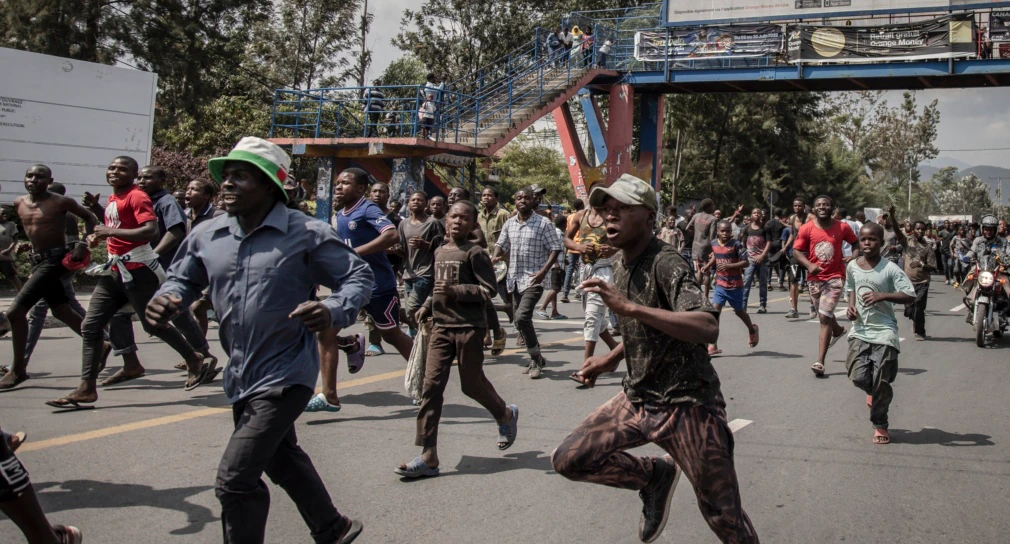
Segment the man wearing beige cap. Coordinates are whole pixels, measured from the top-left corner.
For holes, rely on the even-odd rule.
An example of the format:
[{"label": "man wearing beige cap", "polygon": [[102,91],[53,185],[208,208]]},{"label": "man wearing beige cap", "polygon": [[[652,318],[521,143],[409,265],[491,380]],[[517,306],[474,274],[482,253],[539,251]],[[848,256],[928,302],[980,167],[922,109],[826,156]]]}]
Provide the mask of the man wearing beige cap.
[{"label": "man wearing beige cap", "polygon": [[[693,277],[689,265],[675,248],[655,238],[653,231],[657,210],[655,190],[642,180],[626,174],[608,187],[594,187],[589,204],[603,212],[608,243],[622,250],[614,259],[614,284],[595,277],[585,281],[579,288],[598,295],[617,316],[625,342],[606,355],[587,358],[580,372],[585,384],[592,387],[600,374],[614,371],[622,358],[628,359],[623,391],[599,408],[562,442],[552,455],[553,468],[566,478],[638,491],[644,505],[638,536],[644,543],[656,540],[665,526],[674,489],[682,470],[693,486],[706,521],[722,542],[757,543],[758,538],[742,506],[732,457],[733,439],[726,418],[719,380],[707,353],[706,344],[717,341],[719,330],[718,318]],[[633,456],[625,451],[648,442],[656,444],[671,454],[662,458]]]}]

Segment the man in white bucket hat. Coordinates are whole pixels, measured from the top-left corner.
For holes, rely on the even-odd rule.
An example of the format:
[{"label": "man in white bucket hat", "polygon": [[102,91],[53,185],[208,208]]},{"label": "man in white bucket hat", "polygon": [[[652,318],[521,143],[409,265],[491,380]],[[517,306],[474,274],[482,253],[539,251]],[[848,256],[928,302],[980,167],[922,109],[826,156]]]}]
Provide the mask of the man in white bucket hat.
[{"label": "man in white bucket hat", "polygon": [[[312,396],[320,366],[315,333],[330,327],[343,328],[353,324],[360,308],[369,300],[374,277],[368,265],[344,244],[330,226],[288,206],[284,185],[291,159],[279,146],[257,137],[244,137],[228,156],[209,160],[210,174],[220,185],[227,216],[220,216],[198,225],[183,242],[166,281],[147,307],[148,319],[164,325],[206,291],[220,320],[221,342],[229,358],[224,374],[224,390],[232,405],[235,428],[219,466],[216,485],[226,543],[263,543],[270,499],[261,477],[264,472],[293,499],[318,544],[349,544],[361,533],[362,524],[339,514],[309,457],[298,445],[294,423]],[[329,287],[333,293],[321,302],[313,299],[315,285]]]}]

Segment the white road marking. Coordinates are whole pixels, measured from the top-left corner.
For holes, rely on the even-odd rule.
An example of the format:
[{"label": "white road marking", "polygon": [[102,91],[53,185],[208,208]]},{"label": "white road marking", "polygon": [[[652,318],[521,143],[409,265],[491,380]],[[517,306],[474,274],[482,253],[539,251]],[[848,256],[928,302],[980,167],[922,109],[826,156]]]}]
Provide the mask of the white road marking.
[{"label": "white road marking", "polygon": [[905,341],[905,338],[899,338],[899,343]]},{"label": "white road marking", "polygon": [[740,419],[735,419],[728,424],[730,429],[734,434],[754,422],[750,420]]},{"label": "white road marking", "polygon": [[966,307],[963,303],[949,310],[949,312],[959,312],[966,309]]}]

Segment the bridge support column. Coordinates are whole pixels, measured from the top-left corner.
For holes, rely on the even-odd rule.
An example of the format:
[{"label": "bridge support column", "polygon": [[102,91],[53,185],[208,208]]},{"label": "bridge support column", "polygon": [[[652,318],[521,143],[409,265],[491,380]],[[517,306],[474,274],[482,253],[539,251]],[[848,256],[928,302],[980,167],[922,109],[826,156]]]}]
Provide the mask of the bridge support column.
[{"label": "bridge support column", "polygon": [[586,174],[590,169],[572,117],[570,107],[567,102],[554,110],[553,115],[564,155],[564,159],[570,175],[576,198],[587,201],[587,187],[591,182],[587,183]]},{"label": "bridge support column", "polygon": [[425,167],[423,158],[418,157],[403,158],[393,159],[391,173],[388,179],[390,187],[390,199],[400,200],[405,209],[409,195],[416,191],[424,191]]},{"label": "bridge support column", "polygon": [[662,158],[664,127],[664,102],[663,95],[657,94],[642,94],[640,101],[640,149],[637,171],[642,174],[649,172],[649,177],[644,178],[652,184],[658,195],[661,188]]},{"label": "bridge support column", "polygon": [[329,222],[332,215],[333,201],[333,184],[337,175],[349,165],[347,160],[331,157],[322,157],[317,160],[317,181],[315,201],[316,205],[315,217],[325,222]]},{"label": "bridge support column", "polygon": [[629,84],[624,83],[613,85],[610,90],[609,118],[606,142],[608,149],[606,165],[605,181],[610,184],[624,174],[631,172],[632,168],[631,160],[633,148],[634,108],[634,88]]}]

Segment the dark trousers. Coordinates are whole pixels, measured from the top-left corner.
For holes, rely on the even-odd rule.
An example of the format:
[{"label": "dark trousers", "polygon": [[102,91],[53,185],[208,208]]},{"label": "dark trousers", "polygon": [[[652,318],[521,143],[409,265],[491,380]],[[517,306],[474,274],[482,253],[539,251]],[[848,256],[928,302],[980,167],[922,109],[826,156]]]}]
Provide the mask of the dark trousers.
[{"label": "dark trousers", "polygon": [[[138,351],[132,321],[132,314],[126,313],[117,313],[109,324],[109,337],[113,350],[113,354],[119,356],[129,353],[134,353]],[[209,344],[199,324],[189,309],[183,309],[170,321],[195,350],[202,353],[209,352]],[[143,311],[135,308],[139,316]]]},{"label": "dark trousers", "polygon": [[159,338],[187,360],[195,355],[194,349],[177,329],[170,326],[165,328],[155,327],[143,316],[147,305],[160,285],[154,272],[144,266],[130,271],[133,277],[129,285],[124,284],[118,276],[102,276],[92,295],[87,313],[82,324],[83,350],[82,379],[92,381],[97,379],[103,351],[104,329],[124,305],[131,304],[138,314],[144,331]]},{"label": "dark trousers", "polygon": [[567,298],[574,283],[578,282],[579,280],[578,274],[580,266],[581,256],[580,254],[573,254],[569,253],[567,258],[563,288],[563,297]]},{"label": "dark trousers", "polygon": [[725,543],[758,543],[758,537],[742,506],[733,459],[733,437],[726,421],[724,407],[717,405],[701,406],[684,403],[669,406],[633,405],[623,391],[594,412],[565,439],[552,455],[552,464],[557,473],[571,480],[594,483],[630,490],[642,490],[651,480],[655,459],[635,456],[626,451],[652,442],[670,454],[694,488],[700,509],[712,531]]},{"label": "dark trousers", "polygon": [[887,429],[889,405],[893,399],[893,390],[891,384],[896,378],[898,367],[898,351],[889,345],[871,344],[850,336],[849,349],[846,360],[848,376],[855,386],[872,397],[870,418],[874,428]]},{"label": "dark trousers", "polygon": [[411,328],[416,330],[415,314],[431,295],[433,290],[434,277],[418,277],[404,280],[405,293],[404,308]]},{"label": "dark trousers", "polygon": [[529,287],[521,293],[511,292],[512,303],[515,314],[515,324],[526,345],[527,350],[531,357],[539,355],[540,351],[539,345],[532,319],[534,311],[544,291],[542,284]]},{"label": "dark trousers", "polygon": [[349,522],[336,509],[310,458],[298,445],[294,424],[313,394],[313,390],[307,386],[295,385],[270,389],[241,400],[232,406],[235,429],[220,462],[216,480],[216,495],[222,506],[223,542],[227,544],[259,544],[264,542],[270,499],[268,488],[261,479],[263,472],[294,501],[316,543],[334,544]]},{"label": "dark trousers", "polygon": [[488,410],[496,421],[506,417],[506,405],[486,377],[483,370],[483,340],[487,329],[471,328],[446,328],[435,325],[432,329],[427,353],[420,409],[418,413],[415,445],[423,447],[435,447],[437,443],[437,433],[444,400],[444,393],[454,361],[459,360],[459,371],[462,392]]},{"label": "dark trousers", "polygon": [[912,304],[906,305],[904,314],[913,321],[913,332],[917,335],[925,336],[925,314],[930,283],[928,281],[923,283],[914,285],[916,299]]}]

